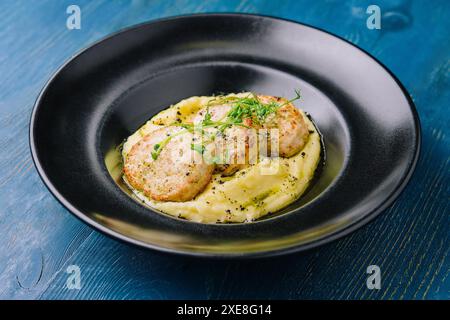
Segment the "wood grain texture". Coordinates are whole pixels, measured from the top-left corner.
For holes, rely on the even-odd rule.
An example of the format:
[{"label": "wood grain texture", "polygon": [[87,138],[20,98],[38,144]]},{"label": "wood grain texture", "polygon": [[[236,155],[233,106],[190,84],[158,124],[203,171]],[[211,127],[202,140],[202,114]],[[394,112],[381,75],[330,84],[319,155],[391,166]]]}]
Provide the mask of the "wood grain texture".
[{"label": "wood grain texture", "polygon": [[[450,2],[445,0],[421,1],[403,0],[394,1],[376,0],[383,13],[382,30],[367,30],[365,8],[374,1],[246,1],[147,1],[143,0],[125,1],[21,1],[3,0],[0,6],[0,141],[0,298],[19,299],[132,299],[201,298],[378,299],[450,299],[449,222],[450,169],[449,134],[450,31]],[[28,126],[32,106],[39,92],[50,75],[67,59],[82,48],[112,32],[134,24],[162,17],[191,13],[220,11],[268,14],[298,21],[322,28],[347,39],[371,53],[395,73],[411,94],[419,112],[423,131],[422,155],[411,181],[397,201],[373,222],[344,238],[314,250],[284,257],[254,261],[209,261],[162,254],[143,250],[105,237],[77,220],[54,199],[46,189],[34,169],[28,148]],[[82,30],[66,30],[66,7],[71,4],[80,5],[82,12]],[[366,286],[366,267],[372,264],[380,265],[382,275],[382,290],[368,290]],[[67,277],[66,269],[71,263],[81,267],[81,290],[68,290],[65,285]]]}]

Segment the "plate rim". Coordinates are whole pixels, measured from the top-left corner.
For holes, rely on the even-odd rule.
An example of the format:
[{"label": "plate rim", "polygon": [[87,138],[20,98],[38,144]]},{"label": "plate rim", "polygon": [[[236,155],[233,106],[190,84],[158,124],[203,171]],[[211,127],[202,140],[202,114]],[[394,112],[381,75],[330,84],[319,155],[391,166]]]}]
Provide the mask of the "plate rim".
[{"label": "plate rim", "polygon": [[[277,16],[261,14],[228,12],[208,12],[206,13],[182,14],[150,20],[122,28],[103,37],[87,45],[70,56],[53,72],[40,91],[34,103],[29,121],[29,145],[33,162],[41,179],[46,187],[53,196],[63,207],[80,220],[103,234],[127,244],[132,244],[142,248],[155,250],[157,252],[169,253],[184,256],[190,256],[204,258],[234,259],[272,257],[284,255],[307,250],[320,246],[346,236],[374,219],[395,201],[403,191],[412,177],[420,157],[422,138],[420,119],[415,105],[408,91],[394,73],[385,65],[375,57],[364,49],[352,43],[346,39],[322,28],[313,26],[309,24]],[[288,22],[319,31],[343,41],[365,54],[373,60],[387,72],[401,90],[407,101],[414,120],[414,131],[416,137],[414,145],[414,155],[400,181],[396,187],[379,206],[360,219],[342,229],[316,240],[306,243],[268,250],[261,250],[253,252],[239,253],[221,253],[175,249],[146,243],[115,231],[90,218],[84,213],[73,206],[57,189],[49,179],[39,159],[34,134],[36,117],[44,94],[61,71],[73,61],[87,51],[107,40],[125,32],[158,23],[181,19],[212,17],[255,17]]]}]

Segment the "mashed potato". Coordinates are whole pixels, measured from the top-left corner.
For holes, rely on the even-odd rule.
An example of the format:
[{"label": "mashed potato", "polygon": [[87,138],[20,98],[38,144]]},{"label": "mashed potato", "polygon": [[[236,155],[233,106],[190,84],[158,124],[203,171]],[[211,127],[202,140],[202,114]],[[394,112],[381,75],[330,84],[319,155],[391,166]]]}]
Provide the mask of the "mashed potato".
[{"label": "mashed potato", "polygon": [[[313,124],[305,114],[301,112],[310,132],[307,143],[300,152],[289,158],[262,158],[259,162],[237,172],[232,176],[224,177],[219,173],[214,174],[206,188],[193,199],[185,202],[155,201],[147,197],[141,192],[130,187],[135,195],[149,207],[174,216],[202,223],[231,222],[241,222],[252,221],[270,213],[282,209],[299,198],[307,188],[321,159],[321,145],[320,136]],[[191,122],[198,111],[205,107],[212,97],[201,96],[185,99],[156,115],[127,139],[123,146],[122,153],[123,160],[125,160],[130,149],[146,135],[153,131],[176,122]],[[239,97],[249,95],[247,93],[229,95]]]}]

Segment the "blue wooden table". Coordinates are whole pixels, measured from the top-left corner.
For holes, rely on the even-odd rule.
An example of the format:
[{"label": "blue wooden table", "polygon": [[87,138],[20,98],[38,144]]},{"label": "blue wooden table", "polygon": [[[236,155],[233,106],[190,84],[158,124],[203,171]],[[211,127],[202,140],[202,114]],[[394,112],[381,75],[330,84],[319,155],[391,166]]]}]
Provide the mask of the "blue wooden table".
[{"label": "blue wooden table", "polygon": [[[262,1],[196,1],[190,0],[168,1],[144,0],[122,1],[93,1],[77,0],[29,1],[1,0],[0,5],[0,161],[0,298],[15,299],[167,299],[207,298],[370,299],[450,299],[449,259],[450,111],[450,0],[350,1]],[[322,28],[346,39],[368,51],[394,72],[408,89],[418,109],[423,129],[422,154],[415,173],[407,188],[395,203],[373,222],[348,236],[325,246],[306,252],[277,258],[247,261],[215,261],[180,257],[143,250],[106,237],[77,220],[52,197],[43,184],[33,166],[28,146],[28,126],[32,106],[43,84],[61,64],[82,48],[111,33],[131,25],[162,17],[199,12],[241,12],[265,14],[291,19]],[[381,8],[381,30],[371,30],[366,27],[367,8],[372,3]],[[67,30],[67,6],[77,4],[81,10],[81,30]],[[379,265],[381,272],[381,290],[369,290],[366,285],[368,265]],[[81,273],[81,289],[67,289],[67,267],[77,265]]]}]

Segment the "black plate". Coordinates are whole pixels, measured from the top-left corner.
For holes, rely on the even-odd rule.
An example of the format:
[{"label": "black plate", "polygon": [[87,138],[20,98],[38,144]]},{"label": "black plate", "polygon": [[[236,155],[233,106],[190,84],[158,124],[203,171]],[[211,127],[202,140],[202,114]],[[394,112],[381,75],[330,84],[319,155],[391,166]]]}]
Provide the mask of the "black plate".
[{"label": "black plate", "polygon": [[[342,236],[366,223],[393,202],[408,181],[418,157],[420,141],[419,121],[414,106],[404,88],[390,72],[372,57],[346,41],[320,30],[293,22],[263,16],[230,14],[207,14],[172,18],[139,25],[113,35],[84,50],[68,62],[53,76],[37,100],[31,120],[30,141],[33,158],[40,175],[50,190],[72,213],[97,229],[122,240],[148,248],[193,255],[228,257],[272,255],[311,248]],[[105,163],[105,155],[110,152],[150,117],[171,104],[192,95],[208,95],[223,92],[253,91],[270,95],[291,97],[296,87],[301,89],[304,98],[297,105],[311,114],[323,135],[327,160],[317,181],[304,197],[276,214],[260,221],[244,224],[208,225],[186,221],[151,211],[122,191],[112,178]]]}]

